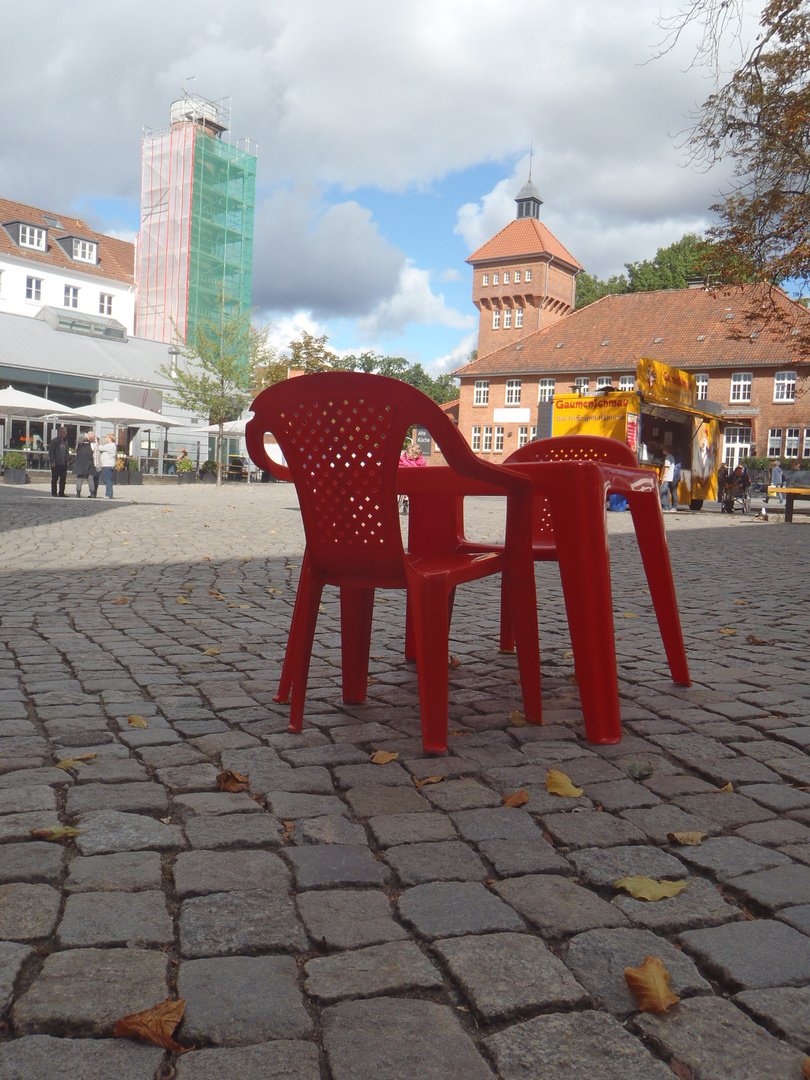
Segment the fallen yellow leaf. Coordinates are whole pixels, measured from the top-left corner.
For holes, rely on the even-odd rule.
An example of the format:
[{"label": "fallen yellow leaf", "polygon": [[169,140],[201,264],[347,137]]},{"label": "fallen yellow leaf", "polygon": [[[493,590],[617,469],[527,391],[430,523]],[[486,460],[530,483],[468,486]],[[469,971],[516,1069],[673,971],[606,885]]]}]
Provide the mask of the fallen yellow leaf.
[{"label": "fallen yellow leaf", "polygon": [[190,601],[185,597],[179,594],[176,598],[176,602],[180,604],[190,604]]},{"label": "fallen yellow leaf", "polygon": [[810,1080],[810,1057],[806,1057],[802,1064],[802,1077],[806,1080]]},{"label": "fallen yellow leaf", "polygon": [[728,635],[736,635],[736,630],[729,628],[720,628],[718,632]]},{"label": "fallen yellow leaf", "polygon": [[398,758],[398,753],[379,750],[373,753],[370,757],[370,762],[376,764],[380,764],[382,765],[394,761]]},{"label": "fallen yellow leaf", "polygon": [[221,651],[218,647],[211,647],[203,651],[202,655],[211,656],[215,656],[220,655]]},{"label": "fallen yellow leaf", "polygon": [[624,614],[624,618],[627,618],[626,619],[639,617],[638,613],[626,612]]},{"label": "fallen yellow leaf", "polygon": [[569,777],[559,770],[551,769],[547,771],[546,782],[546,788],[547,792],[563,797],[572,798],[577,798],[583,795],[583,789],[575,787]]},{"label": "fallen yellow leaf", "polygon": [[743,600],[737,599],[736,598],[733,602],[737,605],[747,606],[748,602]]},{"label": "fallen yellow leaf", "polygon": [[688,886],[689,881],[669,881],[657,880],[642,875],[633,877],[628,877],[614,881],[614,888],[623,889],[635,898],[650,901],[655,901],[676,896]]},{"label": "fallen yellow leaf", "polygon": [[529,800],[528,792],[522,788],[521,790],[511,795],[502,797],[502,805],[506,807],[519,807],[526,804]]},{"label": "fallen yellow leaf", "polygon": [[451,654],[449,664],[450,668],[454,669],[462,666],[462,662],[455,656]]},{"label": "fallen yellow leaf", "polygon": [[113,1036],[139,1039],[177,1053],[184,1053],[193,1048],[182,1047],[173,1040],[172,1035],[183,1017],[185,1006],[185,999],[169,999],[149,1009],[123,1018],[116,1023],[113,1032]]},{"label": "fallen yellow leaf", "polygon": [[127,725],[138,728],[148,728],[148,723],[141,715],[133,714],[127,718]]},{"label": "fallen yellow leaf", "polygon": [[36,839],[47,841],[57,841],[68,838],[71,838],[79,834],[79,830],[70,826],[56,826],[45,829],[34,829],[30,830],[30,834]]},{"label": "fallen yellow leaf", "polygon": [[127,598],[122,596],[112,602],[112,604],[117,605],[127,604],[129,602]]},{"label": "fallen yellow leaf", "polygon": [[689,831],[685,832],[671,832],[666,835],[669,842],[678,844],[684,846],[699,846],[708,835],[698,831]]},{"label": "fallen yellow leaf", "polygon": [[638,968],[629,967],[625,968],[625,979],[629,989],[636,999],[642,1012],[656,1013],[665,1012],[670,1006],[675,1004],[681,999],[670,990],[670,975],[662,962],[659,958],[647,955]]},{"label": "fallen yellow leaf", "polygon": [[508,723],[512,726],[519,727],[523,727],[528,725],[524,714],[518,710],[514,710],[509,714]]},{"label": "fallen yellow leaf", "polygon": [[281,595],[282,594],[282,590],[274,588],[271,588],[267,590],[268,593]]},{"label": "fallen yellow leaf", "polygon": [[249,790],[249,781],[248,777],[232,770],[223,770],[216,777],[220,790],[226,792],[235,793]]},{"label": "fallen yellow leaf", "polygon": [[[82,758],[72,758],[68,757],[57,763],[55,767],[67,771],[78,767],[82,762]],[[96,757],[94,753],[91,757]]]},{"label": "fallen yellow leaf", "polygon": [[418,789],[425,785],[438,783],[443,781],[447,778],[442,775],[436,775],[421,780],[416,777],[413,777],[413,782],[417,789]]},{"label": "fallen yellow leaf", "polygon": [[717,793],[730,793],[734,791],[733,786],[731,782],[729,782],[725,785],[717,789]]}]

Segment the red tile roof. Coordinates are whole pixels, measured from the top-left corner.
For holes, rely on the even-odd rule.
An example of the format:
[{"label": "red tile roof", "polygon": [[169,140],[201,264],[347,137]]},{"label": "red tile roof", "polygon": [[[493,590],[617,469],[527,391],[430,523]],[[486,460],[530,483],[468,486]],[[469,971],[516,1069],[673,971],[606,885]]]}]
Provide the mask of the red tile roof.
[{"label": "red tile roof", "polygon": [[[570,314],[555,323],[454,371],[454,375],[469,376],[521,373],[631,373],[642,355],[688,371],[733,367],[743,370],[753,367],[789,365],[805,359],[790,347],[791,331],[800,325],[807,327],[810,312],[787,297],[781,290],[758,285],[719,290],[695,289],[670,290],[610,295]],[[762,313],[772,299],[786,322],[766,322]]]},{"label": "red tile roof", "polygon": [[577,269],[582,269],[579,263],[541,222],[533,218],[523,218],[511,221],[508,225],[467,258],[466,262],[473,264],[493,260],[523,258],[527,256],[546,254],[560,260]]},{"label": "red tile roof", "polygon": [[[134,284],[134,258],[135,248],[132,243],[94,232],[86,223],[75,217],[37,208],[0,197],[0,256],[13,256],[54,268],[111,279],[129,284]],[[16,221],[48,230],[47,251],[18,247],[3,226]],[[98,264],[79,262],[71,259],[55,240],[67,236],[76,237],[98,243]],[[63,228],[56,228],[45,219],[46,215],[59,221]]]}]

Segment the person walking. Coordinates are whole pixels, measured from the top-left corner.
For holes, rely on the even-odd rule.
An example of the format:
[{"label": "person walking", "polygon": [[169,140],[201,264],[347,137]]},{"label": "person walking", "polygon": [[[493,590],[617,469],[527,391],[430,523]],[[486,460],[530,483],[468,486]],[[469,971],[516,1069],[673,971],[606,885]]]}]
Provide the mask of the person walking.
[{"label": "person walking", "polygon": [[115,468],[117,452],[115,437],[112,433],[107,433],[105,440],[99,447],[99,457],[101,473],[105,486],[105,496],[111,500],[113,497],[113,476]]},{"label": "person walking", "polygon": [[95,435],[93,431],[80,435],[77,447],[74,469],[76,476],[76,497],[80,499],[84,479],[88,480],[89,497],[95,497],[98,474],[96,462]]},{"label": "person walking", "polygon": [[48,450],[51,473],[51,497],[66,497],[65,489],[70,450],[67,440],[67,431],[66,427],[60,427],[56,436],[50,441]]},{"label": "person walking", "polygon": [[676,512],[678,501],[677,489],[680,477],[680,467],[670,451],[666,451],[661,479],[660,492],[663,512]]}]

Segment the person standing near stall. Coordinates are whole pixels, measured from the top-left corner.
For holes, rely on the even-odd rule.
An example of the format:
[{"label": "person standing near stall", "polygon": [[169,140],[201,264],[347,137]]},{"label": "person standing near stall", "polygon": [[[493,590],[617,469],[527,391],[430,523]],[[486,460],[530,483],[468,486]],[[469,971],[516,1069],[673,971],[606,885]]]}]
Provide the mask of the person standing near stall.
[{"label": "person standing near stall", "polygon": [[48,448],[49,460],[51,471],[51,497],[66,497],[65,489],[70,450],[67,440],[67,431],[66,427],[60,427],[57,434],[51,441]]},{"label": "person standing near stall", "polygon": [[113,497],[113,476],[116,462],[117,452],[115,437],[112,433],[107,433],[105,440],[99,447],[99,458],[101,474],[105,484],[105,496],[111,500]]}]

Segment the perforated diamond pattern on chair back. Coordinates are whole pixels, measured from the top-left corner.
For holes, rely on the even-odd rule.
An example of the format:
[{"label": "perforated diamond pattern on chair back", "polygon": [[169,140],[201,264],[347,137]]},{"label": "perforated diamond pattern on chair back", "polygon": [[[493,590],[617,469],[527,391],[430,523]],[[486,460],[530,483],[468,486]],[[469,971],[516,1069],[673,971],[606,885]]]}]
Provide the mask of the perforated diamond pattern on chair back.
[{"label": "perforated diamond pattern on chair back", "polygon": [[523,461],[555,461],[588,460],[623,466],[638,467],[636,456],[629,446],[614,439],[598,436],[573,435],[548,438],[528,443],[512,453],[507,462],[511,464]]}]

